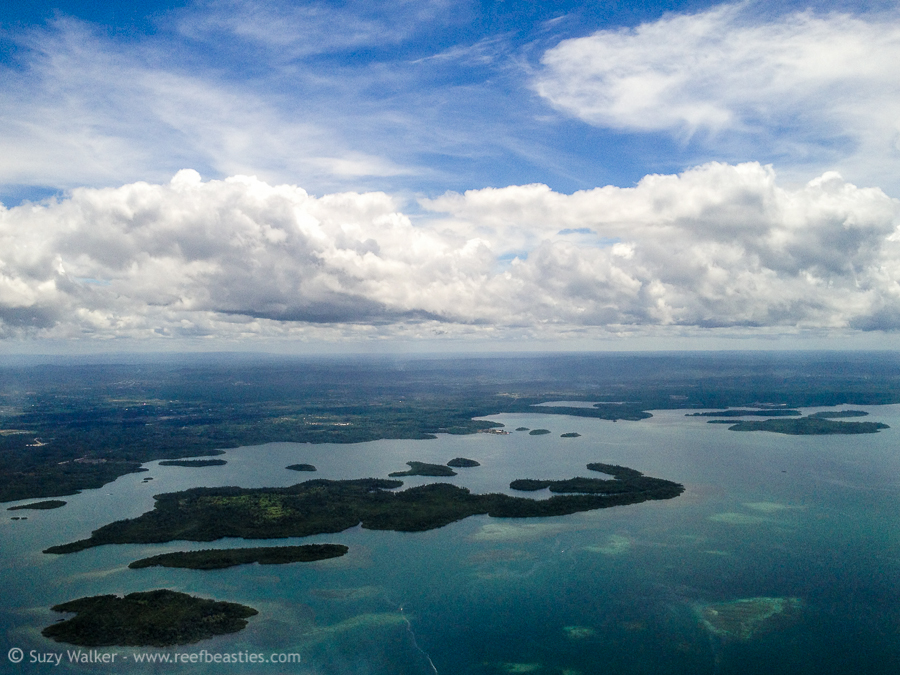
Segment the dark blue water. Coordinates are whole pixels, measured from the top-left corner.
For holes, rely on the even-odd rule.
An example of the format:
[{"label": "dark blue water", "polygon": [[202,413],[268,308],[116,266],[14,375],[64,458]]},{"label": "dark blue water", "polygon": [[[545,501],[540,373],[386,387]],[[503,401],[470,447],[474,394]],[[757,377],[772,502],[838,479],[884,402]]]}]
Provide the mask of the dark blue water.
[{"label": "dark blue water", "polygon": [[[738,433],[677,411],[656,412],[650,421],[616,422],[535,414],[498,417],[507,427],[548,428],[552,435],[450,436],[431,441],[382,441],[351,446],[276,444],[228,451],[228,466],[197,469],[149,465],[150,473],[127,476],[104,488],[68,498],[62,510],[9,512],[0,523],[0,590],[2,596],[0,672],[296,673],[473,674],[518,673],[789,674],[897,673],[900,666],[900,442],[900,406],[870,407],[870,420],[886,422],[892,429],[861,436],[794,437],[760,432]],[[248,566],[210,572],[156,568],[128,570],[129,561],[163,551],[207,548],[211,545],[179,542],[158,546],[106,546],[63,557],[40,554],[45,547],[83,537],[100,525],[151,509],[152,494],[201,485],[284,486],[307,479],[385,476],[411,460],[443,463],[460,455],[483,463],[448,480],[480,492],[505,491],[512,478],[563,478],[587,474],[586,462],[619,463],[687,486],[681,498],[549,519],[509,520],[476,517],[425,533],[370,532],[357,528],[335,535],[267,542],[276,545],[323,541],[347,544],[351,552],[343,558],[311,564]],[[66,646],[42,638],[39,630],[60,618],[49,606],[85,595],[126,592],[165,588],[251,605],[261,611],[243,632],[171,650],[114,648],[120,665],[44,665],[28,663],[30,651],[65,653]],[[135,665],[134,653],[200,652],[298,653],[300,665]],[[736,601],[761,598],[790,608],[758,623],[746,636],[727,633],[703,618],[728,616]],[[317,474],[298,474],[282,468],[301,461],[317,465]],[[24,649],[25,662],[13,666],[5,655],[13,647]],[[264,543],[223,540],[212,546],[232,547]],[[435,480],[409,477],[407,487]],[[559,434],[575,431],[582,437],[565,439]]]}]

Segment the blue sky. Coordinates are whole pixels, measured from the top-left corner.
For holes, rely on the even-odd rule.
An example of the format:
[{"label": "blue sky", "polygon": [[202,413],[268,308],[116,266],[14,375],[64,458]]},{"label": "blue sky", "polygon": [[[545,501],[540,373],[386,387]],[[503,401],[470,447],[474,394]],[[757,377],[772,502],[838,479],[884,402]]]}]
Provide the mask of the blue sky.
[{"label": "blue sky", "polygon": [[[887,344],[900,322],[896,251],[900,142],[900,86],[894,73],[900,53],[900,14],[895,3],[857,3],[567,2],[303,2],[211,0],[203,2],[7,3],[0,9],[0,200],[5,206],[0,237],[17,252],[0,253],[0,336],[28,347],[63,340],[96,344],[113,339],[141,345],[179,341],[394,342],[446,340],[588,346],[643,338],[657,345],[749,340]],[[404,245],[420,237],[418,259],[408,259]]]}]

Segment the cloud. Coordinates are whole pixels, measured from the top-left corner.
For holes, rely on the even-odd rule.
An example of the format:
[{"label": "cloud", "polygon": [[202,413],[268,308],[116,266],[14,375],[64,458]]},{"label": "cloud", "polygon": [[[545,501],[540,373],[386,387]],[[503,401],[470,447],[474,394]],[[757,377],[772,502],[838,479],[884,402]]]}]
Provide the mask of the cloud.
[{"label": "cloud", "polygon": [[859,179],[884,185],[884,179],[895,182],[893,168],[900,157],[900,83],[896,76],[896,63],[900,62],[900,16],[895,12],[867,17],[836,13],[818,14],[808,11],[771,18],[756,16],[753,4],[724,5],[696,14],[671,14],[632,29],[602,30],[589,36],[565,40],[546,52],[532,85],[539,94],[557,108],[595,126],[635,132],[663,132],[707,148],[744,157],[776,157],[785,165],[836,166]]},{"label": "cloud", "polygon": [[325,2],[293,3],[276,0],[208,0],[193,3],[191,7],[175,14],[175,26],[181,34],[193,40],[219,42],[226,34],[243,49],[252,46],[275,52],[279,60],[297,59],[311,55],[345,52],[350,50],[395,45],[440,15],[450,13],[452,5],[444,0],[394,2],[390,3],[349,1],[338,8]]},{"label": "cloud", "polygon": [[235,339],[323,330],[392,335],[422,328],[497,335],[514,330],[553,332],[638,330],[664,326],[673,331],[712,328],[900,330],[900,204],[877,189],[859,189],[830,172],[795,190],[778,187],[773,169],[752,163],[735,166],[713,163],[676,175],[649,175],[633,188],[604,187],[565,196],[540,184],[454,193],[420,203],[426,212],[413,223],[395,199],[384,193],[337,193],[314,198],[297,186],[271,185],[249,176],[203,182],[195,171],[181,171],[167,184],[135,183],[112,189],[76,189],[66,199],[40,204],[26,204],[0,212],[0,320],[4,337],[111,337],[200,336]]},{"label": "cloud", "polygon": [[[257,174],[274,181],[299,176],[320,187],[340,185],[354,179],[403,175],[411,172],[376,148],[371,152],[365,143],[347,137],[339,124],[350,106],[330,106],[319,96],[315,104],[303,86],[323,87],[322,77],[291,75],[290,88],[284,84],[285,73],[264,63],[265,77],[227,77],[161,37],[124,45],[104,36],[87,24],[62,18],[44,30],[35,30],[21,37],[23,68],[0,68],[0,112],[7,132],[0,136],[0,183],[63,187],[120,184],[124,180],[164,180],[186,164],[216,175]],[[303,100],[302,114],[297,114],[298,98]]]}]

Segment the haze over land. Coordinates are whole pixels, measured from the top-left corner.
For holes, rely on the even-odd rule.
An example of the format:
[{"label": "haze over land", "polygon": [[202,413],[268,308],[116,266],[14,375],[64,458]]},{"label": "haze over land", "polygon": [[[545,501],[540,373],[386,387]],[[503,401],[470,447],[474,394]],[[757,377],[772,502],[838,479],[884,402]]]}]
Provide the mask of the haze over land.
[{"label": "haze over land", "polygon": [[579,3],[307,3],[224,1],[121,5],[115,13],[73,1],[0,10],[0,109],[6,129],[0,141],[0,332],[9,350],[43,352],[188,349],[373,350],[816,347],[889,348],[900,323],[900,255],[898,157],[900,14],[892,3],[732,4],[701,2],[640,3],[640,8]]}]

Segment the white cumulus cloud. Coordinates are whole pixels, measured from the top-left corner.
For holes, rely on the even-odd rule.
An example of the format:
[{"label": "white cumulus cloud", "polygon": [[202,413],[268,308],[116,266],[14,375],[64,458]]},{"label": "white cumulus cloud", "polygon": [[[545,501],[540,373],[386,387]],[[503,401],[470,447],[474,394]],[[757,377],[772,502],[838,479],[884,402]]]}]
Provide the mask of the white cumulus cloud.
[{"label": "white cumulus cloud", "polygon": [[877,189],[859,188],[830,172],[795,190],[778,186],[773,169],[754,163],[735,166],[715,162],[675,175],[648,175],[634,188],[602,187],[565,196],[541,184],[478,190],[421,201],[426,213],[414,221],[385,193],[343,193],[314,197],[295,185],[272,186],[251,176],[204,182],[196,171],[182,170],[167,184],[134,183],[117,188],[74,190],[66,199],[0,210],[0,330],[5,337],[95,337],[203,336],[236,339],[326,328],[396,335],[418,325],[485,334],[524,329],[564,333],[573,330],[616,331],[668,326],[672,331],[711,327],[776,329],[900,329],[900,204]]},{"label": "white cumulus cloud", "polygon": [[777,156],[781,164],[837,167],[852,177],[884,185],[886,179],[896,187],[893,177],[900,154],[900,82],[896,75],[900,54],[900,17],[896,12],[869,17],[835,13],[800,12],[772,19],[755,16],[753,4],[724,5],[696,14],[673,14],[632,29],[599,31],[589,36],[565,40],[545,53],[533,84],[537,92],[556,107],[593,125],[629,131],[670,133],[685,141],[698,139],[719,150],[729,147],[746,157]]}]

